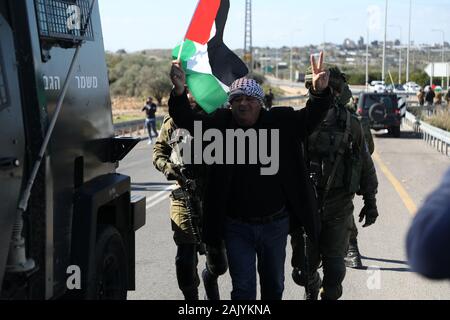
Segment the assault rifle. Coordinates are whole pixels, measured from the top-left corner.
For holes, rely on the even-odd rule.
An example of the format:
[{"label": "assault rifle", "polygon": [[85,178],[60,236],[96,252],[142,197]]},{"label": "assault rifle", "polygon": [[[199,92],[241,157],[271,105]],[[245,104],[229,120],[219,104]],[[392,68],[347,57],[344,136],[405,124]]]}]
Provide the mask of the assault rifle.
[{"label": "assault rifle", "polygon": [[201,255],[205,255],[206,249],[204,243],[202,242],[201,235],[200,220],[203,215],[202,210],[202,203],[198,191],[198,186],[190,171],[183,163],[183,159],[179,145],[180,141],[188,137],[178,136],[178,135],[169,141],[173,151],[173,156],[176,160],[177,163],[181,165],[180,174],[180,179],[178,183],[180,187],[172,191],[171,196],[173,200],[182,201],[185,203],[187,216],[187,221],[189,230],[194,237],[195,240],[198,247],[198,251]]}]

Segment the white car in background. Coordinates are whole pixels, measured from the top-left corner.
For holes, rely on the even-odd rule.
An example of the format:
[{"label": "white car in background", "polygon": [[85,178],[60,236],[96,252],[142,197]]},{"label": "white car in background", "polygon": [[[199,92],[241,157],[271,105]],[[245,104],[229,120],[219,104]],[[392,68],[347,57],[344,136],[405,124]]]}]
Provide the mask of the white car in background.
[{"label": "white car in background", "polygon": [[372,81],[369,86],[369,92],[378,93],[384,93],[386,90],[386,86],[384,81]]},{"label": "white car in background", "polygon": [[398,94],[406,94],[407,92],[403,85],[399,84],[397,84],[393,85],[391,84],[386,86],[386,90],[389,92],[392,92]]},{"label": "white car in background", "polygon": [[413,82],[408,82],[403,86],[407,93],[417,93],[421,88],[417,83]]}]

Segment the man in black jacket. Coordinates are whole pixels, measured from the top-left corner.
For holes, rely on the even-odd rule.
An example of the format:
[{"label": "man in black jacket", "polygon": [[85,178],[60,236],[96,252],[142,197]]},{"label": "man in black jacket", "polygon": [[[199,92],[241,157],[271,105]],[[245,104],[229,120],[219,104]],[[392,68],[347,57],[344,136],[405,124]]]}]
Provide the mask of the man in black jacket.
[{"label": "man in black jacket", "polygon": [[[332,103],[332,95],[328,87],[329,73],[322,70],[323,54],[321,53],[318,65],[311,59],[313,70],[313,82],[306,108],[296,111],[290,108],[276,108],[270,111],[262,110],[264,95],[262,89],[252,79],[238,79],[230,88],[229,101],[232,109],[221,109],[208,116],[197,114],[191,111],[185,89],[185,75],[178,62],[174,62],[171,72],[171,78],[174,88],[169,101],[169,113],[177,125],[188,130],[197,139],[202,138],[194,135],[194,128],[200,121],[203,130],[214,129],[226,137],[230,136],[230,131],[245,133],[258,137],[259,146],[263,144],[268,132],[279,140],[272,140],[268,150],[280,160],[277,170],[269,175],[264,175],[264,162],[260,160],[255,164],[250,161],[253,155],[248,153],[252,148],[251,143],[245,145],[244,149],[234,148],[234,140],[224,139],[226,145],[225,152],[227,161],[217,161],[211,168],[204,201],[203,239],[206,244],[217,244],[225,240],[233,289],[230,297],[234,300],[256,300],[256,257],[258,261],[258,269],[261,287],[261,299],[266,300],[278,300],[282,298],[284,287],[285,250],[289,231],[297,230],[303,226],[313,242],[317,242],[320,225],[317,213],[317,199],[307,171],[301,144],[310,135],[325,116]],[[233,164],[243,150],[248,155],[244,164]]]}]

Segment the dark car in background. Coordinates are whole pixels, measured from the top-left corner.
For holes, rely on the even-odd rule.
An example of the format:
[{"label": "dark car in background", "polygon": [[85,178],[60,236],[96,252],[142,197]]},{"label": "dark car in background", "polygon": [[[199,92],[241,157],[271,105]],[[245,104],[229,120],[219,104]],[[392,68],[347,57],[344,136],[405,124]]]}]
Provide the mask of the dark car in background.
[{"label": "dark car in background", "polygon": [[396,94],[392,93],[361,93],[358,105],[358,109],[357,111],[360,116],[369,120],[371,129],[373,129],[377,131],[387,129],[390,134],[398,138],[402,134],[400,129],[402,114],[401,109],[399,106],[399,100]]}]

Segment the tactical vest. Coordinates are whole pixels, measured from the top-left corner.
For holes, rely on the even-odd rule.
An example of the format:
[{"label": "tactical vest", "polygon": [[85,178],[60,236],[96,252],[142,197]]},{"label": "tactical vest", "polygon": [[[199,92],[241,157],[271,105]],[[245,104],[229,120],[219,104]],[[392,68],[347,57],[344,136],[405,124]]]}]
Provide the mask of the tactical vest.
[{"label": "tactical vest", "polygon": [[[355,193],[359,190],[359,186],[362,164],[360,153],[360,147],[355,143],[354,134],[354,130],[352,124],[355,120],[348,110],[344,107],[336,106],[329,111],[325,120],[320,124],[318,128],[310,137],[308,141],[308,155],[311,174],[316,185],[319,191],[323,193],[327,188],[332,192],[338,190],[350,193]],[[348,130],[347,141],[343,141],[346,135],[346,130]]]}]

